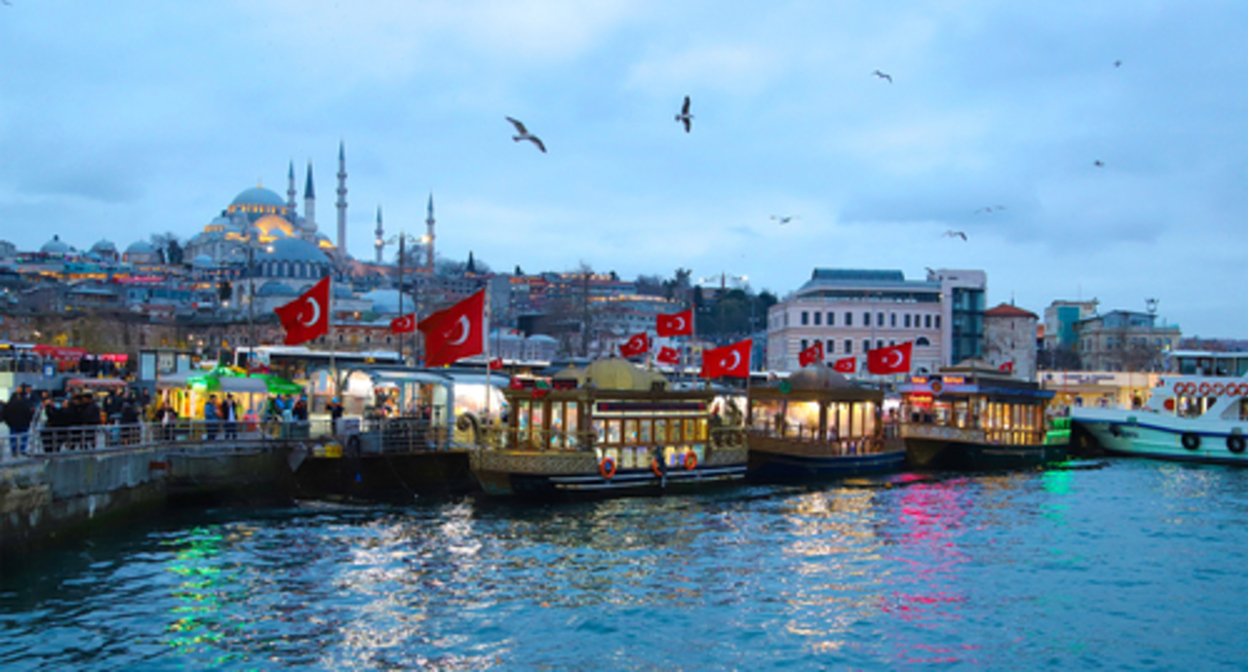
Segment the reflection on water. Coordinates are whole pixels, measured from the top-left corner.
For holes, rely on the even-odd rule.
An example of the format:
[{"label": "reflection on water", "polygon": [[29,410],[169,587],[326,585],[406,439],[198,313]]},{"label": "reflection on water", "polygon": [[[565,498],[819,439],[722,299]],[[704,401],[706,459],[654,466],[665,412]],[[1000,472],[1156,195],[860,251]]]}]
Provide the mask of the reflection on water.
[{"label": "reflection on water", "polygon": [[376,669],[815,667],[885,668],[937,664],[1024,668],[1044,666],[1203,667],[1237,664],[1245,617],[1238,598],[1248,587],[1242,567],[1248,557],[1248,471],[1123,461],[1098,471],[1041,472],[820,487],[729,489],[696,496],[521,507],[468,499],[401,508],[306,505],[287,510],[193,512],[49,553],[0,573],[0,665],[6,669],[250,669],[280,666]]}]

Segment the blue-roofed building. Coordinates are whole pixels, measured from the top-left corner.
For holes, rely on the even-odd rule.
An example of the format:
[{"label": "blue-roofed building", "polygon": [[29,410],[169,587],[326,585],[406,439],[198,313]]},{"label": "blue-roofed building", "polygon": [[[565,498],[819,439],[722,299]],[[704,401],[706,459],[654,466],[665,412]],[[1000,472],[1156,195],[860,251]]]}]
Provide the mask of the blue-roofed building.
[{"label": "blue-roofed building", "polygon": [[831,366],[839,360],[853,359],[857,374],[865,372],[866,350],[913,342],[912,371],[918,373],[933,372],[943,366],[983,356],[983,314],[985,309],[986,275],[981,270],[931,270],[923,280],[910,280],[899,270],[849,269],[815,269],[809,281],[769,310],[766,367],[779,371],[798,371],[798,353],[819,341],[823,344],[824,364]]}]

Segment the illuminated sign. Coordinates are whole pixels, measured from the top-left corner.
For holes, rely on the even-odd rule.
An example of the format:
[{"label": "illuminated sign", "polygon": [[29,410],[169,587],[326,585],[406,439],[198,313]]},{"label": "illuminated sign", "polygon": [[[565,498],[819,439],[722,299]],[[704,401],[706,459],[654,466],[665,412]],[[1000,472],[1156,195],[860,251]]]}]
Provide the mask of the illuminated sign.
[{"label": "illuminated sign", "polygon": [[913,384],[927,384],[927,378],[920,376],[911,377],[910,382]]},{"label": "illuminated sign", "polygon": [[943,379],[944,383],[948,385],[960,385],[965,384],[965,378],[962,376],[944,376]]}]

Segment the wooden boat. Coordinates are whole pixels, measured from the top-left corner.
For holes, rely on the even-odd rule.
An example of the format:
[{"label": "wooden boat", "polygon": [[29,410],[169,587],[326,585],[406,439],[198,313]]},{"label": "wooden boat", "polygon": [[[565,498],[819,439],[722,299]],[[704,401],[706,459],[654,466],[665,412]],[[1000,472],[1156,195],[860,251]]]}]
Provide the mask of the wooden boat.
[{"label": "wooden boat", "polygon": [[583,370],[567,370],[552,378],[514,378],[505,394],[508,407],[504,426],[470,454],[471,470],[488,495],[538,498],[653,494],[738,481],[745,475],[747,455],[742,427],[710,427],[713,390],[673,391],[664,377],[618,358],[594,362]]},{"label": "wooden boat", "polygon": [[800,371],[789,378],[749,390],[747,414],[749,461],[747,476],[750,480],[767,482],[891,472],[903,468],[906,452],[899,439],[887,435],[881,416],[883,393],[880,389],[855,384],[840,374],[824,368]]},{"label": "wooden boat", "polygon": [[945,368],[938,375],[912,377],[898,388],[903,400],[899,411],[899,429],[905,443],[909,466],[916,468],[964,470],[990,470],[1027,468],[1067,460],[1070,434],[1050,433],[1045,409],[1054,392],[1041,389],[1037,383],[1017,379],[983,364],[971,363],[964,366]]}]

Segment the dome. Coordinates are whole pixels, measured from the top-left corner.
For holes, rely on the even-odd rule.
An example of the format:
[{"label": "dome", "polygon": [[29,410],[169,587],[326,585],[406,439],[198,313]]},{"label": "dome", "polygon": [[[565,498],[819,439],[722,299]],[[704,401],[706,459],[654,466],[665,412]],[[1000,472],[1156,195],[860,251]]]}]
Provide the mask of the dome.
[{"label": "dome", "polygon": [[154,254],[154,249],[151,244],[146,241],[139,240],[127,247],[126,254]]},{"label": "dome", "polygon": [[594,384],[600,389],[625,390],[651,390],[653,383],[660,383],[665,389],[667,384],[666,378],[656,372],[648,371],[623,359],[613,358],[594,361],[585,368],[585,379],[589,382]]},{"label": "dome", "polygon": [[283,238],[274,241],[268,245],[260,249],[255,256],[256,261],[292,261],[311,262],[319,264],[329,264],[329,258],[314,244],[298,238]]},{"label": "dome", "polygon": [[277,281],[269,281],[256,290],[256,295],[262,297],[291,296],[296,296],[300,293],[287,285]]},{"label": "dome", "polygon": [[73,251],[72,247],[60,240],[58,235],[54,235],[52,239],[43,245],[40,250],[43,254],[56,254],[63,255],[71,253]]},{"label": "dome", "polygon": [[[790,376],[787,380],[793,390],[845,389],[855,387],[851,381],[842,374],[825,367],[804,368]],[[779,385],[779,381],[771,386]]]},{"label": "dome", "polygon": [[262,187],[256,187],[245,190],[237,195],[231,203],[232,206],[245,205],[257,205],[284,208],[287,204],[277,193]]},{"label": "dome", "polygon": [[[360,299],[372,302],[372,311],[383,314],[396,314],[400,313],[398,290],[390,289],[377,289],[361,295]],[[403,312],[409,312],[413,310],[416,304],[414,298],[409,294],[403,294]]]},{"label": "dome", "polygon": [[215,266],[213,259],[209,255],[201,254],[194,257],[191,263],[194,268],[211,268]]},{"label": "dome", "polygon": [[106,239],[102,239],[94,244],[91,249],[92,252],[102,254],[115,253],[116,249],[114,244]]},{"label": "dome", "polygon": [[354,299],[355,296],[350,287],[344,284],[333,284],[333,298],[338,299]]},{"label": "dome", "polygon": [[290,222],[284,218],[276,215],[266,215],[256,220],[253,226],[258,233],[259,240],[266,243],[278,239],[291,237],[295,234],[293,228]]}]

